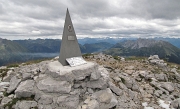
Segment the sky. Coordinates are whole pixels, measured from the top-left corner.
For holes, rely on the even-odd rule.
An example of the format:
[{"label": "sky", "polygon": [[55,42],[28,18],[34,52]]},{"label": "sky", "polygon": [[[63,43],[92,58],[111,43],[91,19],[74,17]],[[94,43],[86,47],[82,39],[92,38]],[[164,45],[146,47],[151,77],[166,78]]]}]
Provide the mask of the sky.
[{"label": "sky", "polygon": [[0,38],[4,38],[12,40],[19,39],[35,39],[39,38],[46,39],[44,38],[57,39],[61,39],[62,37],[63,30],[66,12],[68,7],[70,14],[76,34],[77,38],[91,37],[92,38],[106,37],[123,38],[121,37],[130,38],[141,38],[164,37],[171,37],[180,38],[180,0],[0,0]]}]

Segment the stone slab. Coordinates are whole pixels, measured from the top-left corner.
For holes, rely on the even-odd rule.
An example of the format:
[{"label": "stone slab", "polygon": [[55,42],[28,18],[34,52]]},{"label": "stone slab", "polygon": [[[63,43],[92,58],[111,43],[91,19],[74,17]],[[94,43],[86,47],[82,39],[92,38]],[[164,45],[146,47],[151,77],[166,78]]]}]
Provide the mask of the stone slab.
[{"label": "stone slab", "polygon": [[76,80],[80,80],[84,79],[88,76],[90,76],[92,72],[97,72],[98,67],[97,64],[96,64],[92,62],[88,62],[85,64],[74,67],[60,65],[62,64],[58,61],[53,61],[48,64],[48,68],[49,72],[46,72],[54,78],[58,78],[58,80],[65,81],[73,82],[71,81]]},{"label": "stone slab", "polygon": [[71,90],[71,86],[72,86],[69,82],[65,81],[57,81],[49,77],[44,79],[43,79],[37,83],[37,85],[38,89],[44,92],[51,93],[58,93],[65,94],[70,92]]}]

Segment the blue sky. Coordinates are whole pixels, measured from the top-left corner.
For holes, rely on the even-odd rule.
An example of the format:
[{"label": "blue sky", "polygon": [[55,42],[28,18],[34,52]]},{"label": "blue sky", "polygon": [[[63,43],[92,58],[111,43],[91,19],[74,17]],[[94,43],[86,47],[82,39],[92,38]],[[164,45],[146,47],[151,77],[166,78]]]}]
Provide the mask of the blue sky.
[{"label": "blue sky", "polygon": [[89,37],[138,37],[142,38],[157,37],[180,37],[180,0],[1,0],[0,5],[0,37],[8,39],[27,39],[46,38],[61,39],[64,25],[64,21],[67,7],[68,7],[75,30],[78,38]]}]

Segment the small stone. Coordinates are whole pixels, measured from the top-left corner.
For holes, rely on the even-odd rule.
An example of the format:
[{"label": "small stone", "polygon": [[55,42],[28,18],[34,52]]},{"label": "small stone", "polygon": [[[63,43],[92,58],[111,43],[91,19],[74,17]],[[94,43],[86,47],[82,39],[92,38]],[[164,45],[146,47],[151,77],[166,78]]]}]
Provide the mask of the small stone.
[{"label": "small stone", "polygon": [[95,92],[90,88],[88,88],[88,92],[91,94]]}]

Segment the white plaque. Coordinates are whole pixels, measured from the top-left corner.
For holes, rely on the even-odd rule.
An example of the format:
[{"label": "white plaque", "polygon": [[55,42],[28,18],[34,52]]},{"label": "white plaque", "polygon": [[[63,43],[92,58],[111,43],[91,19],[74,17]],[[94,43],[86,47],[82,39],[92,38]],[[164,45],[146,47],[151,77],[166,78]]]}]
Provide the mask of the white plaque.
[{"label": "white plaque", "polygon": [[75,40],[75,36],[68,36],[68,40]]},{"label": "white plaque", "polygon": [[73,57],[71,58],[67,58],[66,60],[70,65],[72,67],[84,64],[86,64],[86,61],[81,57]]}]

